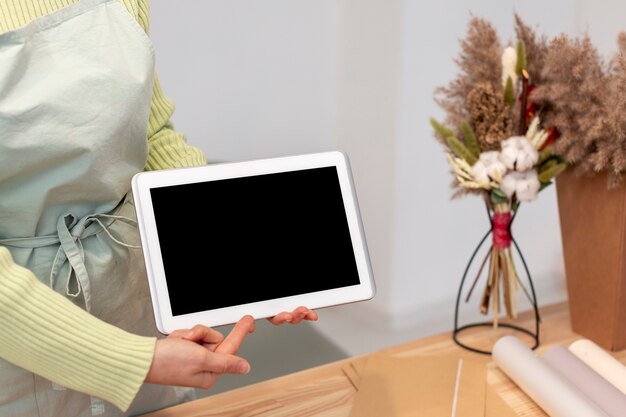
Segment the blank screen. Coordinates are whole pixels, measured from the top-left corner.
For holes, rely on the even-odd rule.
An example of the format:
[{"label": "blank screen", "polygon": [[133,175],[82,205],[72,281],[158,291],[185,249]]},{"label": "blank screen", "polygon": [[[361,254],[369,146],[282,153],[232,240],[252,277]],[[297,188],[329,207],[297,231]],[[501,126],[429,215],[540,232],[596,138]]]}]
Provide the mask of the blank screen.
[{"label": "blank screen", "polygon": [[336,167],[324,167],[311,169],[155,188],[151,192],[158,235],[173,316],[306,293],[356,285],[360,282]]}]

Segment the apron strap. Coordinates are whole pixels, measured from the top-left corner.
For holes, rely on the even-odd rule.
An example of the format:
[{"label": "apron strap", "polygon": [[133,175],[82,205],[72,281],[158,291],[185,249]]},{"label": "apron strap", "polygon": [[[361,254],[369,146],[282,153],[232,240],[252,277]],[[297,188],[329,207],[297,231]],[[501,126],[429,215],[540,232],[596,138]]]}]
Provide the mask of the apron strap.
[{"label": "apron strap", "polygon": [[[67,214],[58,219],[57,224],[57,231],[60,243],[60,246],[52,266],[50,277],[50,284],[52,286],[60,268],[66,258],[70,262],[70,268],[66,284],[66,295],[73,298],[77,297],[82,291],[85,303],[85,308],[89,313],[91,304],[91,292],[89,278],[84,262],[84,253],[80,239],[73,236],[72,232],[77,231],[79,237],[85,229],[86,217],[77,222],[77,219],[71,214]],[[76,291],[72,292],[71,288],[72,284],[76,286]],[[75,276],[75,283],[72,282],[72,276]],[[71,233],[69,227],[73,228]]]}]

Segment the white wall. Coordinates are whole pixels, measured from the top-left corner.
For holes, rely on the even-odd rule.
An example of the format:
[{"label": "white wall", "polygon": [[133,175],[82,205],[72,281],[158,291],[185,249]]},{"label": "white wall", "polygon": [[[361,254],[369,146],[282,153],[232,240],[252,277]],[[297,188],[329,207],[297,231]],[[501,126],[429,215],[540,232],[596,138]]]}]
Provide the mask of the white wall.
[{"label": "white wall", "polygon": [[361,306],[368,310],[374,310],[377,317],[385,319],[396,302],[393,289],[396,284],[393,273],[395,243],[394,233],[396,198],[397,192],[395,178],[396,139],[400,92],[400,72],[402,56],[402,27],[398,24],[402,16],[402,3],[397,0],[345,0],[337,3],[337,82],[336,103],[337,121],[335,130],[337,147],[345,150],[350,156],[357,191],[378,291],[376,297],[367,303],[355,306],[355,314],[359,314]]},{"label": "white wall", "polygon": [[176,128],[186,133],[191,143],[202,148],[211,161],[238,160],[331,149],[334,145],[333,131],[335,124],[335,38],[335,12],[332,0],[298,1],[280,0],[248,1],[244,0],[151,0],[151,35],[156,51],[156,66],[165,91],[174,101],[177,107],[173,120]]},{"label": "white wall", "polygon": [[[516,10],[527,24],[550,36],[563,32],[575,34],[587,28],[602,52],[612,51],[626,4],[613,0],[590,3],[561,0],[449,0],[434,2],[403,0],[249,0],[152,0],[151,34],[157,53],[157,68],[165,90],[177,104],[174,125],[189,136],[189,142],[204,149],[211,160],[237,160],[338,148],[346,150],[350,156],[379,292],[373,300],[343,309],[346,315],[367,315],[372,321],[400,328],[418,323],[429,323],[434,331],[449,329],[460,278],[471,252],[489,226],[483,204],[474,195],[451,201],[451,175],[441,146],[434,138],[427,118],[444,116],[433,100],[434,87],[448,83],[457,71],[454,62],[471,13],[491,20],[504,42],[514,38],[513,15]],[[512,229],[528,263],[540,305],[566,298],[555,187],[544,190],[537,201],[523,205]],[[467,317],[477,312],[478,300],[473,299]]]}]

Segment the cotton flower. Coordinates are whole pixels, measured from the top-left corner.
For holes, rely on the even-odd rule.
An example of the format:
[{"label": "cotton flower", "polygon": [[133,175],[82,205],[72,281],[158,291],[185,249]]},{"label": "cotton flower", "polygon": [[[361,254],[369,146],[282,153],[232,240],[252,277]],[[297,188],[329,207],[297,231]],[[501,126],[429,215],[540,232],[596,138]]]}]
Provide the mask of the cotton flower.
[{"label": "cotton flower", "polygon": [[502,84],[503,88],[506,88],[507,79],[510,77],[512,81],[513,87],[515,88],[518,78],[516,70],[517,60],[517,53],[516,49],[511,46],[509,46],[504,49],[501,59],[502,65]]},{"label": "cotton flower", "polygon": [[492,181],[500,182],[502,176],[506,170],[506,166],[500,161],[499,156],[500,152],[496,151],[488,151],[480,153],[479,160],[472,165],[470,172],[475,181],[480,184],[487,185]]},{"label": "cotton flower", "polygon": [[525,172],[511,171],[504,176],[500,185],[501,190],[510,198],[514,195],[520,201],[533,201],[537,197],[540,187],[540,183],[538,179],[536,170],[533,169]]},{"label": "cotton flower", "polygon": [[525,136],[513,136],[501,142],[500,160],[509,170],[516,170],[521,172],[530,170],[537,162],[539,157],[538,152]]}]

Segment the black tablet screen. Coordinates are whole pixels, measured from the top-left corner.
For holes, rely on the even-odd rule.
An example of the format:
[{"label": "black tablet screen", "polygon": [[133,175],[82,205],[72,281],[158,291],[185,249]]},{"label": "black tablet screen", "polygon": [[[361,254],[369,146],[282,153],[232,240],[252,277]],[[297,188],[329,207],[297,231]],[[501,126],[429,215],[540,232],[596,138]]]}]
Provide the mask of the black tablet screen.
[{"label": "black tablet screen", "polygon": [[155,188],[151,192],[158,235],[173,316],[359,284],[359,278],[336,167],[324,167],[311,169]]}]

